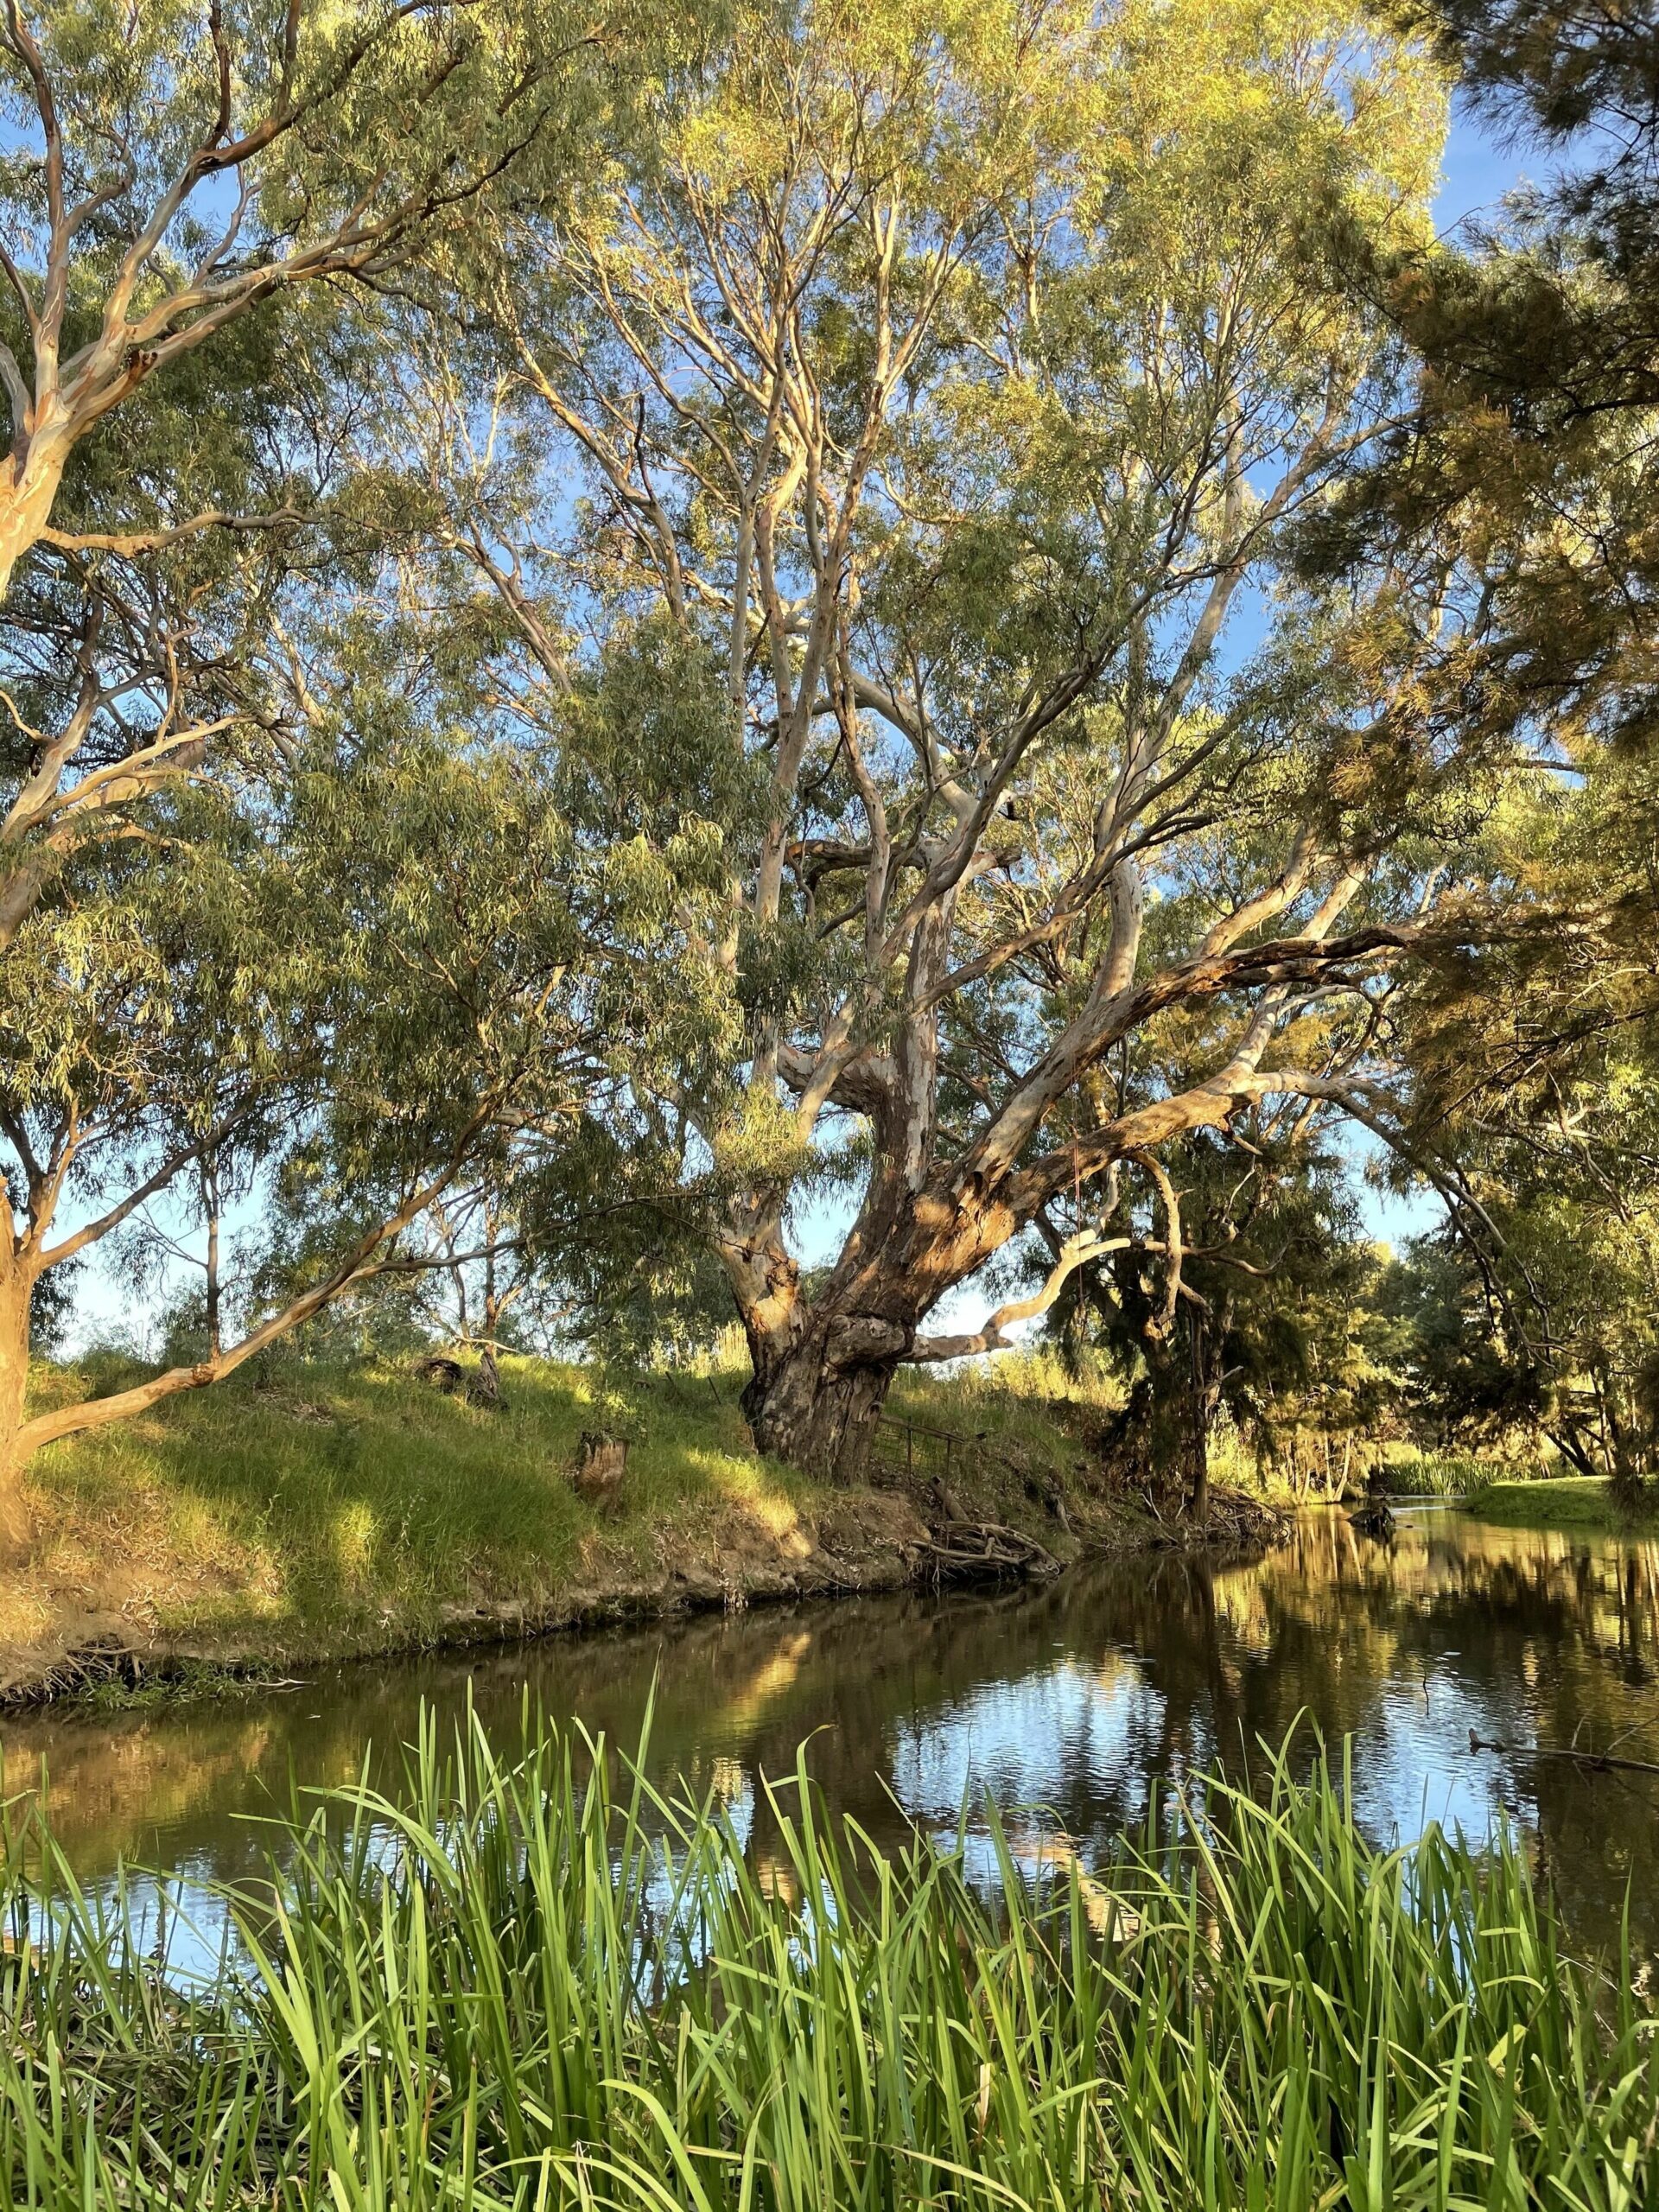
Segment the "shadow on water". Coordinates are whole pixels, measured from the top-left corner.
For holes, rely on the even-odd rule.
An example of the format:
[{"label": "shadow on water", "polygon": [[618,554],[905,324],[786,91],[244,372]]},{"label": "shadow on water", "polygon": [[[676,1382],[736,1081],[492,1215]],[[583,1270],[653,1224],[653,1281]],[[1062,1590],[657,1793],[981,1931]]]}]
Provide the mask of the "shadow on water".
[{"label": "shadow on water", "polygon": [[393,1777],[423,1702],[448,1726],[462,1713],[467,1692],[500,1744],[517,1739],[524,1699],[632,1748],[654,1679],[653,1769],[723,1796],[760,1863],[773,1856],[761,1777],[789,1772],[800,1742],[829,1798],[880,1840],[897,1840],[906,1821],[953,1829],[961,1804],[988,1789],[1087,1856],[1143,1814],[1152,1783],[1219,1764],[1236,1771],[1260,1738],[1276,1743],[1305,1712],[1330,1740],[1352,1735],[1357,1809],[1374,1834],[1409,1838],[1433,1817],[1483,1834],[1503,1807],[1555,1881],[1570,1929],[1582,1943],[1610,1942],[1630,1879],[1633,1933],[1644,1953],[1659,1952],[1659,1777],[1587,1773],[1526,1752],[1471,1754],[1469,1732],[1512,1745],[1593,1745],[1659,1760],[1659,1545],[1485,1527],[1452,1512],[1402,1515],[1392,1544],[1357,1538],[1338,1514],[1308,1516],[1287,1548],[1262,1560],[1223,1567],[1177,1556],[1102,1563],[1035,1590],[931,1599],[913,1595],[692,1621],[651,1630],[326,1671],[294,1691],[101,1719],[78,1713],[15,1719],[0,1731],[9,1796],[34,1787],[45,1763],[54,1829],[84,1881],[97,1882],[123,1857],[200,1879],[239,1880],[257,1872],[267,1842],[256,1821],[306,1789]]}]

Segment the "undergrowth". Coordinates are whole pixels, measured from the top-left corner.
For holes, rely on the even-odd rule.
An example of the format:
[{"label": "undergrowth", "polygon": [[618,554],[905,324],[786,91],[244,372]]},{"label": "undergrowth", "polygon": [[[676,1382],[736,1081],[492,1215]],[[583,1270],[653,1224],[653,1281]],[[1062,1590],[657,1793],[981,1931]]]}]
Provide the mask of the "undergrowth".
[{"label": "undergrowth", "polygon": [[127,1893],[90,1904],[43,1829],[22,1820],[7,1835],[3,1890],[13,1939],[0,1960],[0,2182],[32,2212],[219,2212],[254,2203],[282,2212],[544,2212],[554,2206],[630,2212],[1072,2212],[1087,2206],[1162,2212],[1553,2207],[1628,2212],[1659,2187],[1659,2058],[1627,1957],[1607,1980],[1573,1959],[1518,1851],[1503,1836],[1484,1853],[1433,1828],[1408,1850],[1368,1842],[1328,1771],[1299,1786],[1281,1755],[1257,1800],[1206,1779],[1093,1871],[1022,1820],[991,1815],[988,1866],[918,1840],[896,1857],[825,1815],[802,1771],[735,1823],[721,1806],[662,1797],[628,1767],[546,1732],[508,1764],[475,1731],[443,1754],[429,1732],[397,1797],[347,1790],[274,1838],[269,1882],[207,1899],[235,1930],[215,1977],[183,1984]]}]

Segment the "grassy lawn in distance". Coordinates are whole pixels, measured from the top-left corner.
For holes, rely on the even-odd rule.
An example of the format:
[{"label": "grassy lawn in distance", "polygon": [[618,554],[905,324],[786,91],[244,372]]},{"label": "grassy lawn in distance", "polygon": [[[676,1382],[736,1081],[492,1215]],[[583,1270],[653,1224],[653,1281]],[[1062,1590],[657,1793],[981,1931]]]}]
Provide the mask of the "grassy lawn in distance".
[{"label": "grassy lawn in distance", "polygon": [[[1633,1526],[1633,1516],[1616,1504],[1605,1478],[1579,1476],[1490,1484],[1469,1499],[1466,1510],[1485,1522],[1501,1526],[1619,1530]],[[1654,1526],[1656,1516],[1651,1507],[1635,1516],[1634,1525]]]}]

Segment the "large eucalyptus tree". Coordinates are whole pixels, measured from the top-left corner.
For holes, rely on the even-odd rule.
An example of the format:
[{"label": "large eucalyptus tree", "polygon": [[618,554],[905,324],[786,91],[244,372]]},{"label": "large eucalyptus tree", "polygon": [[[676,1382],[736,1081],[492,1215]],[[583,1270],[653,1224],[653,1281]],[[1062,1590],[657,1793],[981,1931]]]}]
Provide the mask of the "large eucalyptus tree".
[{"label": "large eucalyptus tree", "polygon": [[[699,1188],[754,1362],[746,1403],[763,1446],[850,1477],[896,1366],[995,1344],[1103,1244],[1092,1194],[1113,1168],[1268,1095],[1321,1084],[1372,1033],[1368,982],[1420,931],[1452,820],[1446,760],[1414,719],[1408,676],[1434,594],[1298,598],[1282,573],[1281,541],[1394,415],[1402,366],[1388,332],[1344,296],[1348,246],[1421,237],[1442,126],[1441,85],[1419,56],[1340,3],[822,3],[748,7],[687,81],[655,162],[613,164],[569,218],[505,224],[499,239],[494,382],[482,389],[450,334],[420,390],[447,440],[453,543],[519,630],[521,701],[574,728],[590,833],[653,851],[701,839],[716,880],[674,925],[703,976],[707,1020],[655,1096]],[[970,1337],[928,1334],[929,1313],[1040,1215],[1066,1222],[1050,1284]],[[858,1218],[810,1296],[789,1242],[791,1206],[839,1138],[864,1166]],[[696,733],[662,706],[674,685],[702,701]]]}]

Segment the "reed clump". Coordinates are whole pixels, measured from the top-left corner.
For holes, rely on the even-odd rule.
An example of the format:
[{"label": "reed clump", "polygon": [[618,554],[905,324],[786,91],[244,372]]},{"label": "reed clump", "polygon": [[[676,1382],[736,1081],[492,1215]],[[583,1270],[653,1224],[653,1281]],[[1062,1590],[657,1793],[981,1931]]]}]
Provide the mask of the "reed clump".
[{"label": "reed clump", "polygon": [[1342,1782],[1323,1768],[1301,1784],[1281,1754],[1251,1797],[1210,1780],[1091,1869],[1038,1827],[989,1815],[977,1842],[888,1852],[825,1813],[801,1772],[745,1815],[658,1791],[599,1748],[535,1730],[528,1752],[499,1757],[476,1730],[445,1752],[428,1736],[395,1797],[348,1790],[274,1834],[269,1881],[196,1900],[227,1931],[216,1969],[192,1979],[142,1912],[137,1879],[99,1904],[81,1895],[44,1826],[22,1815],[6,1834],[3,1882],[10,1936],[0,1963],[0,2201],[35,2212],[327,2207],[332,2212],[626,2208],[626,2212],[863,2212],[887,2207],[1263,2212],[1320,2208],[1630,2208],[1659,2202],[1659,2060],[1627,1957],[1605,1975],[1573,1961],[1514,1845],[1478,1852],[1433,1829],[1408,1850],[1376,1848],[1353,1825]]}]

